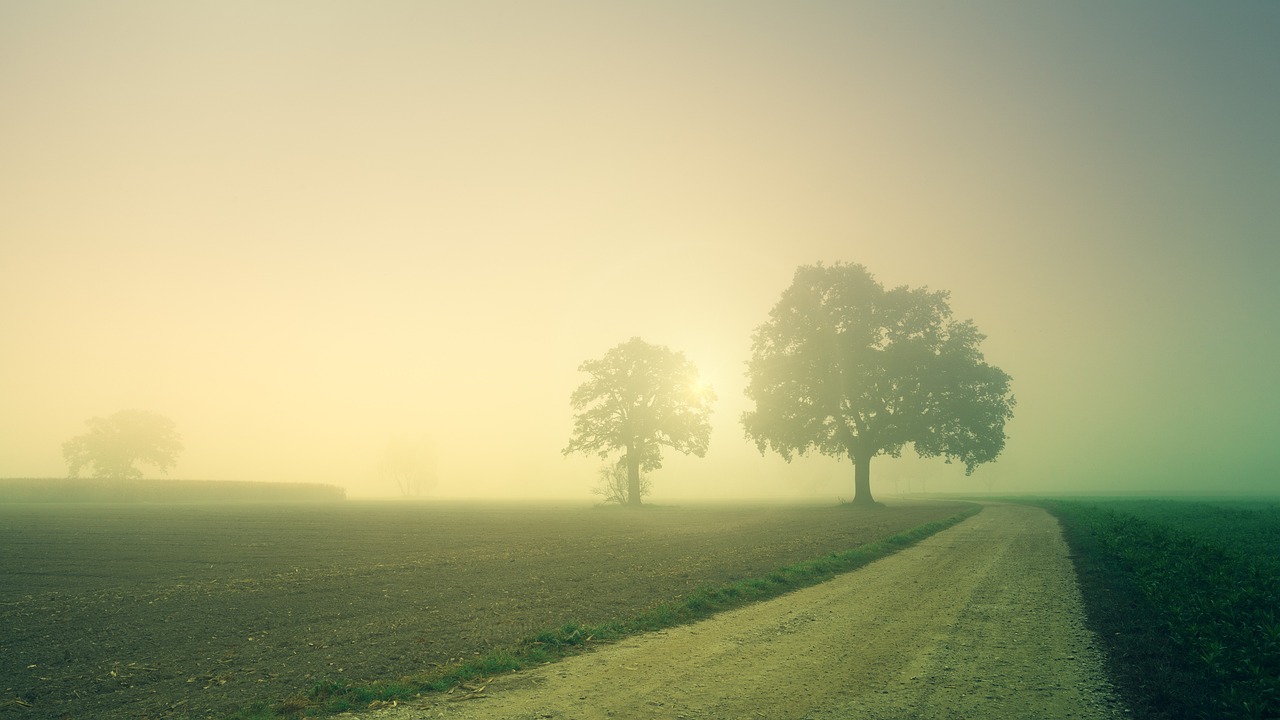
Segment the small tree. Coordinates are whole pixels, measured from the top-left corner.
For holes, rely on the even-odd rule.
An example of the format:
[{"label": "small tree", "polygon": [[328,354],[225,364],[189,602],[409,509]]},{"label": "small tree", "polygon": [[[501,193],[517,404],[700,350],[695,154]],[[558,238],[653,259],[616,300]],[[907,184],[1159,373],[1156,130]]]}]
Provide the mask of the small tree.
[{"label": "small tree", "polygon": [[379,465],[379,473],[394,483],[401,495],[406,497],[419,496],[433,488],[437,481],[434,450],[432,444],[425,438],[415,441],[405,436],[400,436],[390,440]]},{"label": "small tree", "polygon": [[89,432],[71,439],[63,444],[63,456],[68,464],[70,477],[77,477],[82,468],[89,466],[94,477],[117,480],[140,479],[143,473],[135,467],[136,462],[154,465],[161,473],[168,472],[183,449],[180,437],[172,420],[155,413],[137,410],[122,410],[106,418],[95,417],[88,420]]},{"label": "small tree", "polygon": [[820,265],[800,267],[767,320],[754,333],[746,393],[757,408],[742,415],[743,427],[762,453],[771,448],[787,460],[811,450],[834,457],[849,457],[855,468],[855,503],[873,503],[870,487],[870,460],[882,453],[896,458],[909,443],[920,456],[963,461],[969,474],[977,465],[996,459],[1006,443],[1005,426],[1015,404],[1008,374],[986,363],[978,347],[984,337],[971,322],[953,319],[947,293],[902,287],[886,290],[862,265],[840,264],[829,267]]},{"label": "small tree", "polygon": [[[599,471],[599,481],[593,492],[602,497],[604,503],[626,504],[628,500],[628,471],[625,462],[620,461],[613,463],[608,463],[602,466]],[[639,492],[642,498],[651,492],[651,482],[647,475],[641,474]]]},{"label": "small tree", "polygon": [[683,354],[633,338],[608,351],[602,359],[585,361],[578,369],[590,376],[571,396],[571,406],[577,411],[572,439],[562,453],[595,453],[606,459],[612,451],[622,450],[618,463],[627,471],[627,505],[641,505],[641,473],[661,468],[663,446],[702,458],[707,450],[710,430],[709,417],[715,396],[711,389],[699,382],[697,369]]}]

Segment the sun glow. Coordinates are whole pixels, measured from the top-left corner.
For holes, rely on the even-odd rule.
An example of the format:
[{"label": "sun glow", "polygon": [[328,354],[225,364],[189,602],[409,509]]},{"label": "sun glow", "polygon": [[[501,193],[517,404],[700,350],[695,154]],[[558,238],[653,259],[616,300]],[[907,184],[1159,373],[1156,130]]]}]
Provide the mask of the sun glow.
[{"label": "sun glow", "polygon": [[698,396],[703,396],[709,393],[714,393],[714,389],[711,383],[700,377],[690,384],[690,390],[693,395]]}]

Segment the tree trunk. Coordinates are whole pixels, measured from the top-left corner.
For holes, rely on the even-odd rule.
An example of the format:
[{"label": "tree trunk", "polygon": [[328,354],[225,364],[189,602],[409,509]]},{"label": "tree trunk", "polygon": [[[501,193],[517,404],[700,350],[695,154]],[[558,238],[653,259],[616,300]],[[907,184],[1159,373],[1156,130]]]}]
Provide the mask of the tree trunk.
[{"label": "tree trunk", "polygon": [[872,496],[870,488],[870,467],[871,453],[864,453],[853,458],[855,469],[855,488],[854,505],[873,505],[875,501]]},{"label": "tree trunk", "polygon": [[639,453],[629,447],[627,452],[628,488],[628,505],[636,507],[641,506],[641,498],[639,464]]}]

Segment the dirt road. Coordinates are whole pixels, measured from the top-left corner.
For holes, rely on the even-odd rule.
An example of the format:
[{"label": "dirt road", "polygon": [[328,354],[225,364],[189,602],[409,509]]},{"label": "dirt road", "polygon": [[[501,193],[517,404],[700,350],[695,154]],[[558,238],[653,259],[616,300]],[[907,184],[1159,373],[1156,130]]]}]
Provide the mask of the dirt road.
[{"label": "dirt road", "polygon": [[1039,508],[993,504],[978,515],[911,548],[823,584],[687,626],[642,636],[555,664],[498,678],[471,700],[434,699],[415,705],[375,710],[359,715],[380,720],[530,718],[805,718],[930,719],[953,718],[1119,718],[1125,715],[1103,677],[1098,651],[1083,624],[1080,595],[1056,520]]}]

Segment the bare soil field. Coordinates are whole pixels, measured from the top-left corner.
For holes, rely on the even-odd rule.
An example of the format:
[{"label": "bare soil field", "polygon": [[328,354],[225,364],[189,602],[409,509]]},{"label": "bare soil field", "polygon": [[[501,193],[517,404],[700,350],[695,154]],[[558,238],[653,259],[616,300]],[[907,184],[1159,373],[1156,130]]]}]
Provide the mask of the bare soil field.
[{"label": "bare soil field", "polygon": [[858,546],[958,512],[962,506],[954,503],[901,503],[867,511],[845,507],[763,506],[649,508],[638,512],[580,506],[343,503],[319,505],[180,506],[12,504],[0,510],[0,718],[219,718],[258,701],[278,701],[324,680],[392,678],[484,651],[568,622],[600,623],[679,598],[693,590],[766,574],[776,568]]}]

